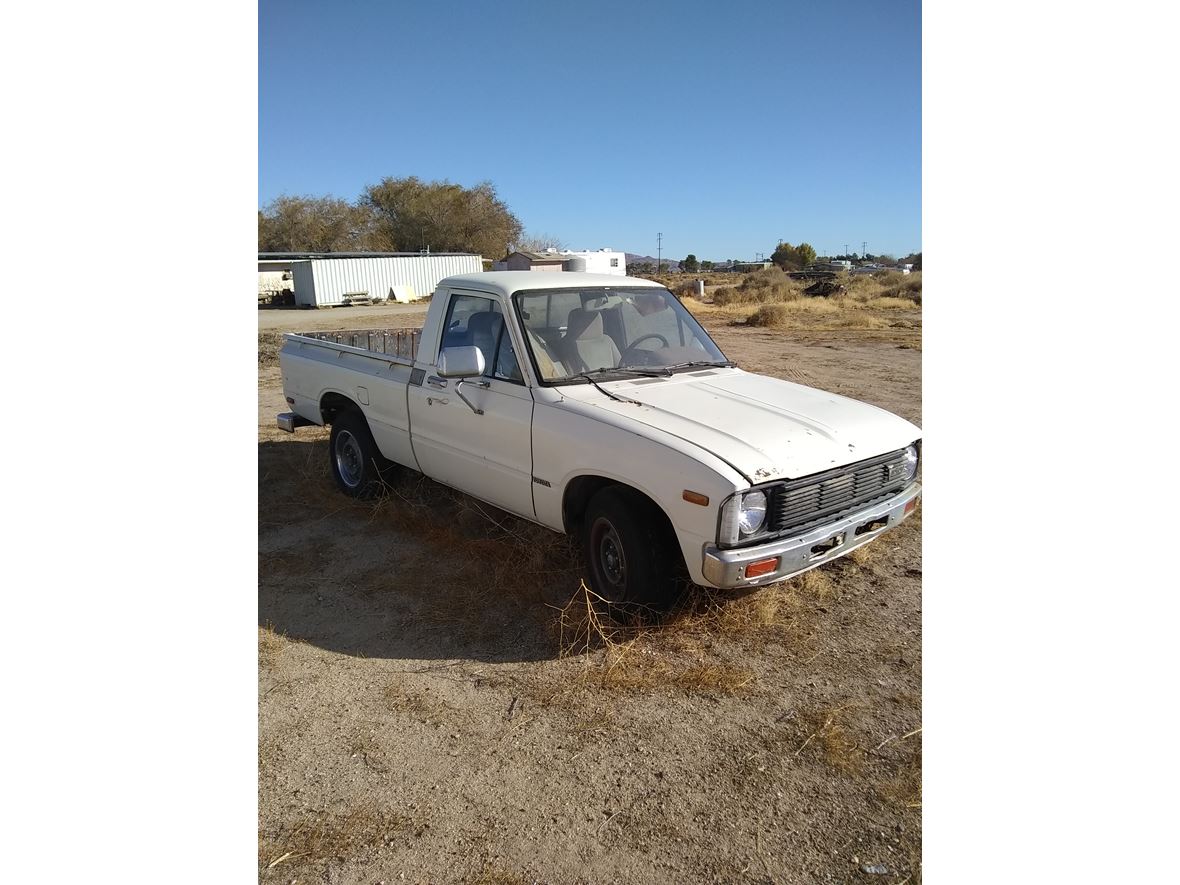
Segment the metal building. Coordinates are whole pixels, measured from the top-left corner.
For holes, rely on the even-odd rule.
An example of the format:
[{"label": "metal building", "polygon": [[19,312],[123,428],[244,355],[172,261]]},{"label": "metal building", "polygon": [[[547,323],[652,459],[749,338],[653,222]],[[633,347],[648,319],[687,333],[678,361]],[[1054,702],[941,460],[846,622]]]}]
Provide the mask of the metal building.
[{"label": "metal building", "polygon": [[296,305],[312,307],[337,306],[365,299],[407,301],[431,295],[441,280],[452,275],[483,272],[481,256],[468,253],[259,253],[260,271],[263,262],[289,261],[293,278]]}]

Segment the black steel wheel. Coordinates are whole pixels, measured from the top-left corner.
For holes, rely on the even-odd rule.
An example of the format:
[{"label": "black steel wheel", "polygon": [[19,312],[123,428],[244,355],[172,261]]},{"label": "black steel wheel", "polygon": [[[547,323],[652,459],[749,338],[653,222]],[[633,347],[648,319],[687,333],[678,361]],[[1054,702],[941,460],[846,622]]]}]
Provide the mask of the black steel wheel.
[{"label": "black steel wheel", "polygon": [[637,606],[663,607],[674,598],[677,583],[684,571],[683,559],[664,514],[643,495],[624,486],[610,486],[596,493],[587,507],[582,526],[583,552],[589,569],[592,590],[609,603]]},{"label": "black steel wheel", "polygon": [[333,476],[338,486],[346,495],[362,499],[370,499],[379,495],[391,470],[391,464],[379,452],[363,415],[356,411],[344,411],[333,420],[329,448],[329,458]]}]

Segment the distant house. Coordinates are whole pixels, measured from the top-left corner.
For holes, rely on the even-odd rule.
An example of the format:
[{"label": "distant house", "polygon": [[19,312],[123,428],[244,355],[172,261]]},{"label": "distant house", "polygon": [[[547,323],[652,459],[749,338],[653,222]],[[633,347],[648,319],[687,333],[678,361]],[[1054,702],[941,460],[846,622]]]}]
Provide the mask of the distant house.
[{"label": "distant house", "polygon": [[769,268],[774,266],[772,261],[753,261],[751,262],[735,262],[731,269],[735,272],[752,272]]},{"label": "distant house", "polygon": [[502,262],[505,270],[511,270],[562,271],[566,259],[558,253],[551,252],[514,251]]},{"label": "distant house", "polygon": [[535,252],[522,250],[514,251],[501,261],[495,262],[493,270],[556,271],[572,271],[577,270],[596,273],[626,275],[626,262],[625,253],[604,249],[592,251],[580,251],[548,249],[542,252]]},{"label": "distant house", "polygon": [[[568,259],[581,259],[585,262],[584,270],[588,272],[605,274],[626,275],[626,253],[617,251],[607,248],[602,248],[594,251],[576,251],[564,250],[560,253]],[[567,270],[573,268],[567,266]]]}]

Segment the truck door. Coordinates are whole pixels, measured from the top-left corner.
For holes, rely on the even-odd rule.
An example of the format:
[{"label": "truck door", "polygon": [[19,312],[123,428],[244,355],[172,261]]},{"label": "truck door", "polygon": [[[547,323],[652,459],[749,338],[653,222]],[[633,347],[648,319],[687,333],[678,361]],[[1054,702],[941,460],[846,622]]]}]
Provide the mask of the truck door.
[{"label": "truck door", "polygon": [[486,367],[483,376],[463,382],[463,394],[484,414],[476,414],[455,392],[459,380],[440,378],[435,372],[439,353],[419,354],[418,367],[426,370],[420,384],[410,383],[408,394],[412,444],[420,468],[427,476],[514,513],[533,519],[531,433],[533,402],[531,392],[524,382],[512,338],[499,302],[491,296],[451,292],[438,347],[476,345],[483,351]]}]

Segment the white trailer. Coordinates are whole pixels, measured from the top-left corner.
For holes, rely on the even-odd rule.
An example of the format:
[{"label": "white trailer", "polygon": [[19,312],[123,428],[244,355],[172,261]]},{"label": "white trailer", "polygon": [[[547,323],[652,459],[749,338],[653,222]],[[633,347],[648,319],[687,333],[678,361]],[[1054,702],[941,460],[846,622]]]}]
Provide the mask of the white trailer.
[{"label": "white trailer", "polygon": [[558,254],[567,259],[582,259],[584,263],[580,265],[570,265],[567,270],[580,270],[585,272],[606,274],[622,276],[626,276],[626,258],[625,253],[612,250],[608,248],[603,248],[595,251],[580,251],[564,250]]}]

